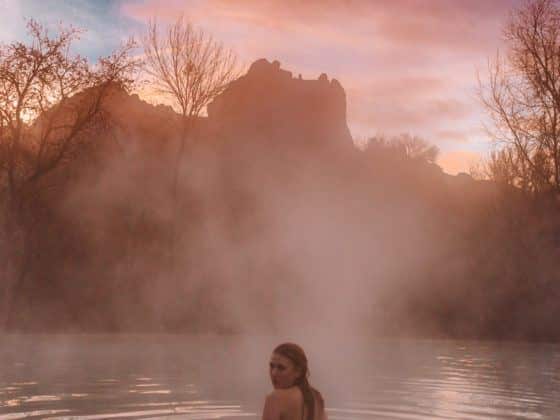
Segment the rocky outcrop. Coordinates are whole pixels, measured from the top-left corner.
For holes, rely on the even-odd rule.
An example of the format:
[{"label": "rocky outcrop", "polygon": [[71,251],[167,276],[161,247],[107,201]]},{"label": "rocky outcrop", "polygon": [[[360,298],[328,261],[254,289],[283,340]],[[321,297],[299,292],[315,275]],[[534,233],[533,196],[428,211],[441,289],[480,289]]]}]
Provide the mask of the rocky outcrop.
[{"label": "rocky outcrop", "polygon": [[353,149],[353,142],[346,120],[346,97],[344,89],[336,79],[329,80],[325,74],[321,74],[317,80],[305,80],[300,77],[294,78],[291,72],[281,69],[279,62],[260,59],[253,63],[246,74],[230,84],[224,92],[208,105],[209,126],[224,136],[288,146],[301,146],[314,149],[318,148]]}]

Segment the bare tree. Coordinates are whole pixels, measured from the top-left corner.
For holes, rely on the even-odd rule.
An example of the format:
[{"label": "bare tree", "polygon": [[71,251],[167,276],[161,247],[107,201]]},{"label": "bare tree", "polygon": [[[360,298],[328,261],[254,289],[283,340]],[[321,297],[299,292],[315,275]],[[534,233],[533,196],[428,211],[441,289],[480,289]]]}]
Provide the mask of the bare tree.
[{"label": "bare tree", "polygon": [[388,138],[381,136],[376,136],[369,139],[366,149],[373,153],[388,153],[397,158],[422,161],[429,163],[435,163],[439,154],[439,148],[420,137],[404,133],[394,137]]},{"label": "bare tree", "polygon": [[437,146],[429,144],[428,142],[420,137],[407,134],[404,134],[395,139],[396,147],[401,149],[407,158],[421,160],[430,163],[435,163],[439,154],[439,150]]},{"label": "bare tree", "polygon": [[128,56],[134,41],[129,42],[109,56],[101,58],[97,66],[91,67],[85,58],[70,53],[70,45],[80,34],[80,30],[62,28],[57,36],[52,38],[39,23],[29,20],[28,31],[32,40],[30,45],[16,42],[0,47],[0,162],[6,179],[2,187],[6,188],[12,204],[20,205],[21,192],[70,159],[84,140],[84,134],[97,122],[102,110],[103,102],[114,86],[127,87],[132,81],[131,77],[137,62]]},{"label": "bare tree", "polygon": [[[30,215],[36,210],[37,198],[44,188],[50,188],[47,181],[50,175],[74,159],[85,142],[91,139],[91,132],[107,122],[103,118],[103,102],[115,86],[125,88],[131,84],[133,71],[138,62],[130,58],[129,52],[134,46],[133,40],[128,42],[109,56],[100,59],[96,66],[91,66],[84,57],[70,53],[71,43],[78,38],[81,30],[61,28],[55,37],[50,36],[45,28],[34,20],[30,20],[27,26],[31,40],[29,44],[18,42],[0,45],[0,196],[2,223],[0,233],[11,246],[13,253],[12,265],[18,266],[15,287],[22,284],[32,255],[29,244],[35,222]],[[10,315],[10,304],[2,301],[5,317]],[[4,295],[9,297],[10,291],[4,290]]]},{"label": "bare tree", "polygon": [[512,147],[502,147],[491,151],[487,156],[471,166],[468,173],[475,179],[480,180],[491,180],[502,186],[514,187],[518,187],[522,186],[524,181],[527,177],[527,168],[523,161],[520,161],[518,155]]},{"label": "bare tree", "polygon": [[144,69],[150,77],[157,91],[171,99],[176,107],[180,112],[182,119],[182,130],[179,149],[174,170],[174,183],[173,190],[176,195],[179,165],[184,152],[185,144],[190,137],[194,120],[199,117],[208,103],[225,89],[227,85],[239,75],[236,57],[233,52],[222,45],[200,29],[196,29],[181,16],[172,24],[162,31],[155,20],[149,21],[147,31],[143,39],[143,44],[145,56]]},{"label": "bare tree", "polygon": [[[560,9],[554,0],[532,0],[513,12],[504,30],[504,35],[508,49],[505,55],[498,53],[495,59],[490,62],[488,80],[484,82],[479,79],[480,96],[493,124],[488,130],[500,151],[489,162],[500,167],[508,166],[509,173],[506,177],[518,187],[533,193],[552,190],[560,192],[560,53]],[[499,176],[505,175],[501,169],[495,173]]]}]

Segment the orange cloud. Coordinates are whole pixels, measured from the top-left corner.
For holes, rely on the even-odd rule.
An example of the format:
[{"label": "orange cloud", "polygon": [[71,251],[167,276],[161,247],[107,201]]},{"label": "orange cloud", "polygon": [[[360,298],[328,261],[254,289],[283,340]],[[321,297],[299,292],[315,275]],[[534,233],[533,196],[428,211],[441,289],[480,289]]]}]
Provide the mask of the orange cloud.
[{"label": "orange cloud", "polygon": [[438,159],[438,165],[447,173],[454,175],[460,172],[468,173],[471,168],[477,163],[481,161],[482,155],[479,153],[466,150],[455,150],[457,151],[442,152]]}]

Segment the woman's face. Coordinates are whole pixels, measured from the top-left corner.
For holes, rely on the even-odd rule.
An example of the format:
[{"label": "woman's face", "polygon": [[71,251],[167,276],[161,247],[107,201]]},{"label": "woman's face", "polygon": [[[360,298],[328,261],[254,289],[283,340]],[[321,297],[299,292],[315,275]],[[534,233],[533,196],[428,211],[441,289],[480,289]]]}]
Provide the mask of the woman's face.
[{"label": "woman's face", "polygon": [[273,353],[270,360],[269,366],[269,370],[272,383],[275,389],[282,388],[288,388],[294,385],[300,374],[300,370],[296,368],[293,362],[288,358],[282,355],[275,353]]}]

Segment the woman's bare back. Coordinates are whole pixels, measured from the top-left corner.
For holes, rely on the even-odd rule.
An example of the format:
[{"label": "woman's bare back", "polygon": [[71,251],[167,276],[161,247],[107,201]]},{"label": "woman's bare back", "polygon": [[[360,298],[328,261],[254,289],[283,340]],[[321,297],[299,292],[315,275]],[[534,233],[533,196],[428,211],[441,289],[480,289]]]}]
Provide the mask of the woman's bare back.
[{"label": "woman's bare back", "polygon": [[[300,389],[296,386],[284,389],[276,389],[266,397],[262,420],[305,420],[307,413],[307,409],[303,403],[303,397]],[[314,420],[327,420],[324,411],[319,403],[315,400],[315,410]]]}]

